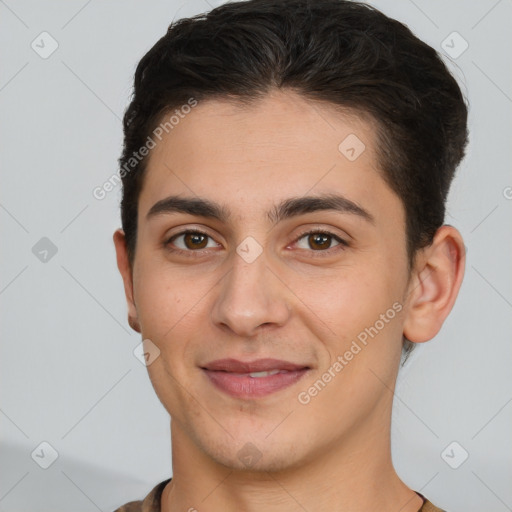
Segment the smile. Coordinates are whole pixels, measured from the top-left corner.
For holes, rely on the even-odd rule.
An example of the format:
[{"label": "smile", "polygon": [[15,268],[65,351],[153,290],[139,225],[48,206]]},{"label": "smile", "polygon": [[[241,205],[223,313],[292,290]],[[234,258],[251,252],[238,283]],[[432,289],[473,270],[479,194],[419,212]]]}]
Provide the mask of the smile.
[{"label": "smile", "polygon": [[233,397],[245,399],[251,399],[263,397],[287,388],[297,382],[310,370],[310,366],[299,365],[285,361],[273,359],[262,359],[251,362],[244,362],[233,359],[224,359],[212,362],[201,368],[209,380],[216,388]]}]

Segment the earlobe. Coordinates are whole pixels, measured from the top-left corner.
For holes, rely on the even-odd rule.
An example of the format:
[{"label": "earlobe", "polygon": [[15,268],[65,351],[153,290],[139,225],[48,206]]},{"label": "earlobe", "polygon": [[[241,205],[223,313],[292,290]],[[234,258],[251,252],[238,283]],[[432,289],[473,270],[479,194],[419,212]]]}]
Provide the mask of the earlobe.
[{"label": "earlobe", "polygon": [[136,331],[136,332],[141,333],[141,330],[140,325],[136,317],[132,317],[129,313],[128,316],[128,322],[131,328]]},{"label": "earlobe", "polygon": [[465,263],[465,247],[460,233],[453,227],[445,225],[436,231],[432,244],[421,251],[416,260],[416,264],[408,291],[407,312],[404,324],[404,336],[411,341],[419,343],[432,339],[438,332],[453,306],[461,285],[464,273]]},{"label": "earlobe", "polygon": [[128,310],[128,322],[131,328],[140,333],[141,331],[134,299],[133,288],[133,275],[127,252],[125,235],[122,229],[119,229],[114,232],[113,239],[116,251],[117,265],[123,280],[124,287]]}]

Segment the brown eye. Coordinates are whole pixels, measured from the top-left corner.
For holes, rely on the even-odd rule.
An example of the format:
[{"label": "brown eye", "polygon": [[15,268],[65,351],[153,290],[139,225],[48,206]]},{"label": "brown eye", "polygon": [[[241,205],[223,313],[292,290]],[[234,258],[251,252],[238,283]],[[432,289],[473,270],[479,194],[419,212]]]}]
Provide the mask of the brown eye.
[{"label": "brown eye", "polygon": [[189,252],[208,248],[217,247],[217,245],[209,235],[198,231],[184,231],[186,232],[179,233],[171,237],[165,244],[169,249],[178,248],[176,249]]},{"label": "brown eye", "polygon": [[337,246],[347,246],[346,242],[336,235],[328,232],[316,231],[312,231],[301,234],[296,243],[299,248],[309,250],[315,252],[325,252]]},{"label": "brown eye", "polygon": [[188,233],[183,235],[183,239],[185,246],[189,249],[200,249],[205,248],[207,244],[208,236],[198,233]]},{"label": "brown eye", "polygon": [[330,248],[331,242],[332,237],[329,235],[321,233],[317,233],[315,234],[310,234],[308,237],[308,242],[310,247],[315,250],[319,249],[321,250]]}]

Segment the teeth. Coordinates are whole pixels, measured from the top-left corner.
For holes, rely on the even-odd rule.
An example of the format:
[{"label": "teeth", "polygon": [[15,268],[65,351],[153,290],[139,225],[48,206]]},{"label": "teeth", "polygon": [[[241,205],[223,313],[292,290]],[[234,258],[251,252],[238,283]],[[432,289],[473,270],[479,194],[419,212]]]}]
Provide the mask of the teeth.
[{"label": "teeth", "polygon": [[249,376],[255,378],[264,377],[272,375],[274,375],[280,372],[280,370],[276,369],[275,370],[267,371],[253,372],[249,373]]}]

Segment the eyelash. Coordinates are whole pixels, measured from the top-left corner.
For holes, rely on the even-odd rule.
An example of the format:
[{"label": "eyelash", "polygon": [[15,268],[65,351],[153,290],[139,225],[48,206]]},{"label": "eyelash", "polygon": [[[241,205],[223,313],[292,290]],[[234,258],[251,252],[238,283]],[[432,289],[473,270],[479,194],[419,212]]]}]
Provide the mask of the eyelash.
[{"label": "eyelash", "polygon": [[[296,243],[303,238],[311,234],[325,235],[330,237],[340,244],[325,250],[308,250],[312,253],[313,257],[323,257],[324,253],[332,254],[332,251],[343,250],[350,246],[347,242],[335,234],[325,230],[313,229],[302,232],[292,243]],[[181,236],[193,233],[196,234],[201,234],[212,239],[214,238],[203,231],[197,229],[191,228],[173,235],[163,243],[164,247],[169,251],[175,253],[180,253],[185,255],[188,257],[201,257],[204,250],[185,250],[174,248],[170,245],[174,240]]]},{"label": "eyelash", "polygon": [[311,253],[313,257],[322,257],[327,254],[330,255],[334,252],[346,249],[349,245],[346,241],[330,231],[318,229],[311,229],[303,232],[295,239],[293,243],[296,243],[303,238],[312,234],[325,235],[332,238],[334,241],[338,242],[339,245],[330,248],[325,250],[310,250],[304,249]]}]

